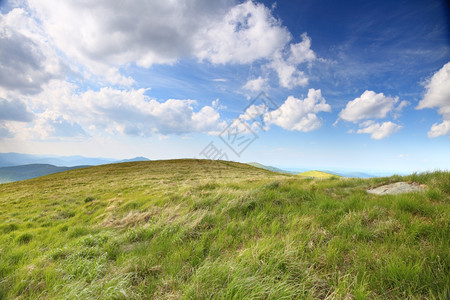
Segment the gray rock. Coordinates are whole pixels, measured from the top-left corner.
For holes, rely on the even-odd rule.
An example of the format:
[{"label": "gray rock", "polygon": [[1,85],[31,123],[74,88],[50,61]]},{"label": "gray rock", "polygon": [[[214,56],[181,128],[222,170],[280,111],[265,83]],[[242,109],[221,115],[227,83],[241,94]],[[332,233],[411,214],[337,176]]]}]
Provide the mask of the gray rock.
[{"label": "gray rock", "polygon": [[417,192],[425,191],[426,187],[425,185],[420,185],[416,183],[399,182],[391,184],[381,186],[376,188],[367,190],[367,193],[381,195],[392,194],[392,195],[404,193]]}]

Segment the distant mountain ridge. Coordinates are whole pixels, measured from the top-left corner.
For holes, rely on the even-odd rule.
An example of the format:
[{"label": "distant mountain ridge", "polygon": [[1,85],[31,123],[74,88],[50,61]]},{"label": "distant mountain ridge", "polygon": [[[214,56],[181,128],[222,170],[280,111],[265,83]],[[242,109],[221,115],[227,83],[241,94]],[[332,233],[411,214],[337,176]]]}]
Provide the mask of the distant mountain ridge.
[{"label": "distant mountain ridge", "polygon": [[3,167],[0,168],[0,183],[4,183],[23,180],[30,179],[38,177],[55,173],[62,172],[74,169],[89,167],[86,166],[60,167],[48,164],[30,164],[26,165],[15,166]]},{"label": "distant mountain ridge", "polygon": [[129,159],[120,160],[108,158],[95,158],[80,156],[68,156],[46,155],[38,155],[26,154],[10,152],[11,153],[0,153],[0,167],[17,166],[21,165],[38,164],[47,164],[55,166],[64,167],[71,167],[83,165],[100,165],[104,164],[124,162],[141,161],[147,161],[150,159],[143,157],[137,157]]},{"label": "distant mountain ridge", "polygon": [[113,163],[133,162],[144,161],[149,161],[151,160],[145,157],[139,156],[141,157],[135,157],[135,158],[120,160]]}]

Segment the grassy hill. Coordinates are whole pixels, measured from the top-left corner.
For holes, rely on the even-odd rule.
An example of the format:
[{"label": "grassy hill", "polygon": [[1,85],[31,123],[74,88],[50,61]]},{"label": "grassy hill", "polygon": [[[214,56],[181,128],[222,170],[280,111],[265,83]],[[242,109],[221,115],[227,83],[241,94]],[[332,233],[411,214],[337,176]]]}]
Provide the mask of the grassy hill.
[{"label": "grassy hill", "polygon": [[317,171],[313,170],[315,171],[308,171],[297,174],[298,176],[305,177],[323,178],[341,177],[341,176],[333,174],[320,171]]},{"label": "grassy hill", "polygon": [[[408,298],[412,299],[429,298],[447,299],[449,295],[450,251],[450,172],[443,172],[366,180],[333,178],[320,180],[272,172],[233,162],[194,160],[172,160],[113,164],[74,170],[24,181],[0,185],[0,299],[28,298],[111,299],[173,298],[206,299],[216,298],[235,299],[283,299],[300,298],[321,299]],[[429,186],[427,192],[392,196],[368,195],[365,189],[401,180],[418,182]]]}]

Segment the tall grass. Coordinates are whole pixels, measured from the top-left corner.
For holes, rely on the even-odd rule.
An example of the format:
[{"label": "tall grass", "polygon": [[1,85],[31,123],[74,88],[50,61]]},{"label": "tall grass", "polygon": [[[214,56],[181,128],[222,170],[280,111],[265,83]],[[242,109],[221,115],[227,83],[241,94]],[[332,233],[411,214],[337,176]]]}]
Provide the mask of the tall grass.
[{"label": "tall grass", "polygon": [[[171,298],[209,299],[214,298],[239,299],[448,299],[450,282],[449,172],[439,172],[363,180],[359,179],[343,179],[319,180],[275,173],[232,162],[185,160],[174,160],[117,164],[81,169],[20,182],[0,185],[0,299],[29,298],[112,299]],[[401,180],[428,185],[426,192],[391,196],[369,195],[364,191],[368,188]]]}]

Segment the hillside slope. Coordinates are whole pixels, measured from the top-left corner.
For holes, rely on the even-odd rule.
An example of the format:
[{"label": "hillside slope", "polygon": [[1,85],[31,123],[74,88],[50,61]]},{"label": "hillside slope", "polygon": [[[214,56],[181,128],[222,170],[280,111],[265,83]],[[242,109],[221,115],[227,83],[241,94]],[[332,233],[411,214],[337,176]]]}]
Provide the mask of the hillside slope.
[{"label": "hillside slope", "polygon": [[259,163],[255,162],[251,162],[246,164],[259,168],[267,170],[274,172],[283,173],[292,174],[291,172],[277,168],[276,167],[263,165]]},{"label": "hillside slope", "polygon": [[[194,160],[171,160],[114,164],[73,170],[24,181],[0,185],[0,299],[29,298],[34,299],[57,298],[81,299],[96,298],[106,299],[179,298],[205,299],[356,298],[446,298],[449,294],[449,227],[450,172],[446,172],[365,180],[336,178],[317,180],[272,172],[233,162]],[[428,190],[422,193],[387,196],[368,195],[365,189],[402,180],[428,184]]]}]

